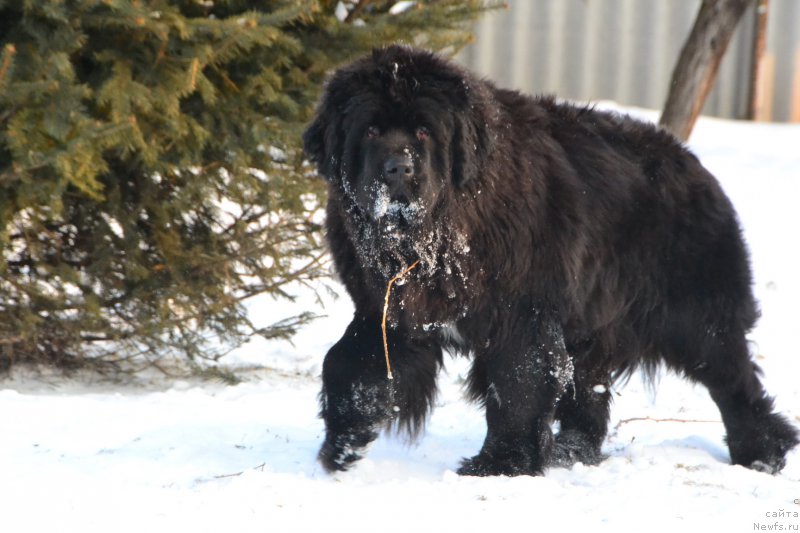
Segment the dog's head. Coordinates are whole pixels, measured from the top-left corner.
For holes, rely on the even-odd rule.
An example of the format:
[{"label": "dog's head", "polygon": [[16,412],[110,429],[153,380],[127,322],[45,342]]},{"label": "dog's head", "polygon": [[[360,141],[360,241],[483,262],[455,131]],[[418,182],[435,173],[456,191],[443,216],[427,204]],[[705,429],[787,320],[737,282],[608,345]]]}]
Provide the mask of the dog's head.
[{"label": "dog's head", "polygon": [[448,189],[463,187],[481,174],[484,160],[491,151],[491,136],[487,127],[490,93],[483,82],[475,79],[464,70],[432,53],[404,46],[393,46],[375,50],[372,54],[336,71],[327,83],[315,117],[303,136],[305,150],[322,175],[331,182],[333,194],[339,194],[364,218],[378,224],[385,223],[401,227],[421,224],[432,215]]}]

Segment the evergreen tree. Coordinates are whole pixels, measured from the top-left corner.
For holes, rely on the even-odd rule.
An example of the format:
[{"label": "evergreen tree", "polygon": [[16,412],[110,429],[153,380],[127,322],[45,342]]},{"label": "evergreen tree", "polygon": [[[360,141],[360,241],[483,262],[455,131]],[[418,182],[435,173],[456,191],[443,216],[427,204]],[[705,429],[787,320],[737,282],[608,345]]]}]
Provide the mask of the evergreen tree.
[{"label": "evergreen tree", "polygon": [[486,1],[431,0],[414,2],[305,0],[248,1],[244,0],[0,0],[0,355],[0,366],[22,361],[67,365],[88,361],[141,361],[178,353],[190,357],[215,357],[253,333],[283,338],[310,317],[301,315],[260,330],[249,321],[241,302],[260,293],[288,299],[287,283],[309,281],[327,272],[318,223],[321,187],[301,158],[300,131],[314,108],[326,71],[378,45],[401,41],[453,52],[468,41],[467,23],[489,7]]}]

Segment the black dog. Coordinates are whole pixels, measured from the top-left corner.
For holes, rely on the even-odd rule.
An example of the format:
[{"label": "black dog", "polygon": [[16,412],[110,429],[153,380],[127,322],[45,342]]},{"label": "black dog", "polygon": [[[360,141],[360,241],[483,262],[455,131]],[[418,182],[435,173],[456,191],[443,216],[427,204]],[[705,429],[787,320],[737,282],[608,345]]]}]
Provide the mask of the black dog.
[{"label": "black dog", "polygon": [[[732,462],[775,474],[784,466],[786,453],[798,443],[797,431],[778,413],[760,383],[744,337],[757,320],[748,256],[734,209],[715,179],[688,150],[666,132],[626,117],[500,89],[429,52],[393,45],[341,69],[330,78],[316,116],[304,135],[305,150],[328,181],[327,235],[336,268],[356,307],[354,320],[324,359],[321,405],[327,436],[318,457],[327,470],[343,470],[360,458],[366,446],[393,423],[415,435],[421,428],[434,400],[443,347],[473,356],[467,392],[485,406],[488,432],[480,454],[463,462],[459,472],[466,475],[539,474],[550,464],[599,463],[609,415],[609,384],[640,366],[651,372],[661,363],[708,388],[722,415]],[[381,327],[384,298],[389,280],[419,259],[419,265],[392,291],[387,344],[396,378],[388,381]],[[554,437],[550,426],[560,420],[560,432]]]}]

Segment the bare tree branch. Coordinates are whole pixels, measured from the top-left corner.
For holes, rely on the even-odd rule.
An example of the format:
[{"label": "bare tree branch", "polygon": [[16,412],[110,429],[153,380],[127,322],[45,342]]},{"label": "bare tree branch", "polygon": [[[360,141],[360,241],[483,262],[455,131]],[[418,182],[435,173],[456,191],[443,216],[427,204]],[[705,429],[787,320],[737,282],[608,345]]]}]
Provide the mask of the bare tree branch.
[{"label": "bare tree branch", "polygon": [[688,139],[718,72],[718,68],[737,25],[747,8],[754,4],[754,0],[703,0],[702,4],[692,29],[684,45],[672,75],[669,92],[659,124],[682,140]]}]

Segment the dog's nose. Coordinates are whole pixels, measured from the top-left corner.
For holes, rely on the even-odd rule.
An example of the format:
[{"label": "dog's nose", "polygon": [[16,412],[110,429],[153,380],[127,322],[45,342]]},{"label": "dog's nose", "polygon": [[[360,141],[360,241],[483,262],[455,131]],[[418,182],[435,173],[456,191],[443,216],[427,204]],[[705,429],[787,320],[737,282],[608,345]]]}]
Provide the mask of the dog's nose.
[{"label": "dog's nose", "polygon": [[384,173],[387,181],[394,182],[402,182],[408,180],[414,176],[414,167],[412,158],[408,153],[396,156],[391,156],[384,162]]}]

